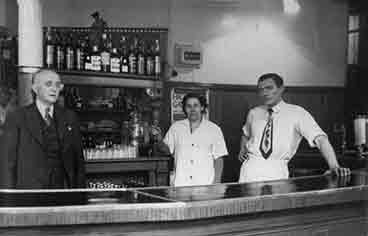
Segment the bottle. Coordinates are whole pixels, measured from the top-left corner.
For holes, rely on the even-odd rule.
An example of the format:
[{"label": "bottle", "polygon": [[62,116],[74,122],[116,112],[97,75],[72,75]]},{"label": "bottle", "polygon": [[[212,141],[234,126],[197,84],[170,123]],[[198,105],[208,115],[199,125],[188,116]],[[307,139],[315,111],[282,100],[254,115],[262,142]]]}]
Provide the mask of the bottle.
[{"label": "bottle", "polygon": [[354,143],[357,148],[358,146],[358,151],[361,147],[362,150],[365,145],[366,141],[366,116],[367,118],[366,114],[362,113],[359,113],[355,115],[353,123],[354,125]]},{"label": "bottle", "polygon": [[[131,145],[138,148],[139,143],[143,143],[142,142],[143,135],[142,137],[143,130],[140,121],[140,115],[137,110],[136,110],[131,113],[130,132],[131,141]],[[136,151],[138,151],[137,149]]]},{"label": "bottle", "polygon": [[144,120],[142,129],[143,131],[143,144],[148,145],[150,142],[150,127],[148,122],[146,120],[145,122]]},{"label": "bottle", "polygon": [[146,156],[150,157],[152,153],[151,149],[150,140],[150,126],[148,122],[146,121],[144,121],[142,125],[142,139],[139,145],[139,155],[142,156]]},{"label": "bottle", "polygon": [[46,37],[46,41],[45,45],[46,49],[45,56],[45,64],[47,68],[53,68],[54,66],[54,59],[55,47],[52,36],[51,27],[49,27],[47,28]]},{"label": "bottle", "polygon": [[142,75],[146,74],[145,73],[145,50],[144,41],[140,39],[138,47],[137,60],[137,74]]},{"label": "bottle", "polygon": [[158,76],[159,76],[161,72],[161,65],[160,48],[159,41],[160,40],[156,39],[154,45],[154,63],[155,67],[154,65],[155,75]]},{"label": "bottle", "polygon": [[121,63],[121,72],[124,73],[129,73],[130,69],[129,68],[129,59],[127,54],[123,54],[122,56]]},{"label": "bottle", "polygon": [[129,73],[129,62],[128,47],[128,43],[127,38],[123,35],[120,40],[120,44],[121,58],[121,72],[124,73]]},{"label": "bottle", "polygon": [[109,40],[106,33],[103,33],[102,36],[102,42],[101,59],[102,71],[105,72],[110,72],[110,54],[111,56],[109,49],[110,49],[109,47],[110,45]]},{"label": "bottle", "polygon": [[124,149],[125,148],[128,146],[129,146],[130,141],[129,138],[130,134],[129,121],[123,121],[121,133],[121,143]]},{"label": "bottle", "polygon": [[85,70],[93,70],[92,65],[92,59],[91,61],[92,51],[90,46],[87,42],[88,42],[88,38],[85,39],[87,39],[86,43],[85,52],[84,71]]},{"label": "bottle", "polygon": [[79,39],[77,44],[76,53],[76,69],[79,70],[84,70],[85,62],[85,57],[86,43],[83,39]]},{"label": "bottle", "polygon": [[150,129],[150,140],[152,149],[151,150],[151,154],[152,156],[156,156],[158,153],[158,144],[160,140],[159,136],[160,137],[162,138],[162,130],[159,124],[160,115],[160,111],[158,109],[154,109],[152,112],[152,123]]},{"label": "bottle", "polygon": [[74,51],[74,47],[73,42],[72,35],[69,35],[68,39],[67,37],[66,52],[66,69],[69,70],[73,70],[74,68],[74,58],[75,56]]},{"label": "bottle", "polygon": [[137,53],[136,53],[138,45],[138,40],[136,37],[133,39],[133,43],[131,44],[129,56],[129,73],[132,74],[136,74],[137,72]]},{"label": "bottle", "polygon": [[94,71],[101,71],[101,55],[100,53],[97,45],[94,45],[93,48],[91,56],[91,69]]},{"label": "bottle", "polygon": [[111,72],[116,73],[120,73],[121,62],[121,58],[116,47],[115,46],[112,50],[111,56],[110,59],[110,67]]},{"label": "bottle", "polygon": [[65,53],[64,50],[64,40],[61,34],[58,34],[57,38],[56,53],[56,66],[58,70],[63,70],[64,68]]},{"label": "bottle", "polygon": [[155,65],[153,51],[153,44],[149,44],[146,51],[146,74],[150,76],[155,74]]}]

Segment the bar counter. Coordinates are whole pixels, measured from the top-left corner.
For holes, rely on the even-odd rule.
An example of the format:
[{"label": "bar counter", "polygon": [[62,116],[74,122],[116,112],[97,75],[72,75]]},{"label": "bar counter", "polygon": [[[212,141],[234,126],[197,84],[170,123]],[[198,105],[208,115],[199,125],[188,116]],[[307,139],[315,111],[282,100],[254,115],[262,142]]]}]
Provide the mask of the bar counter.
[{"label": "bar counter", "polygon": [[368,231],[368,170],[354,170],[350,178],[339,178],[329,175],[322,175],[294,178],[285,180],[239,184],[235,183],[188,187],[161,187],[106,190],[81,189],[77,190],[0,190],[0,235],[159,235],[287,235],[366,235]]}]

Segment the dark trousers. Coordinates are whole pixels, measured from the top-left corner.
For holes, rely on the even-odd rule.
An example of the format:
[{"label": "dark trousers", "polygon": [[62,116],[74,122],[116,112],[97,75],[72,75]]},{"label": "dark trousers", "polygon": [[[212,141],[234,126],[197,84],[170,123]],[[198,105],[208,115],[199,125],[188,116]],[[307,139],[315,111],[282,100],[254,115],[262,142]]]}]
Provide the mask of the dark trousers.
[{"label": "dark trousers", "polygon": [[61,189],[66,188],[68,187],[66,175],[63,165],[61,160],[52,158],[48,158],[48,165],[49,169],[48,174],[48,181],[47,188],[54,189]]}]

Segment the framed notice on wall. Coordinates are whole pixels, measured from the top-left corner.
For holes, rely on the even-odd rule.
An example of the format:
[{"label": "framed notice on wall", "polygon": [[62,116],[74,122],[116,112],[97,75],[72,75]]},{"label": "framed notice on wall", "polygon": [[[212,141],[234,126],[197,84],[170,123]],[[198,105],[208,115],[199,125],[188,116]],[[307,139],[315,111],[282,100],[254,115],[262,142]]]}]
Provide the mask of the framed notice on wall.
[{"label": "framed notice on wall", "polygon": [[178,87],[176,88],[172,88],[170,93],[171,107],[171,123],[175,122],[176,121],[181,120],[186,118],[185,114],[182,108],[182,103],[184,96],[188,93],[197,93],[205,97],[207,101],[208,106],[204,117],[208,120],[209,114],[209,91],[208,89],[198,88],[182,88]]}]

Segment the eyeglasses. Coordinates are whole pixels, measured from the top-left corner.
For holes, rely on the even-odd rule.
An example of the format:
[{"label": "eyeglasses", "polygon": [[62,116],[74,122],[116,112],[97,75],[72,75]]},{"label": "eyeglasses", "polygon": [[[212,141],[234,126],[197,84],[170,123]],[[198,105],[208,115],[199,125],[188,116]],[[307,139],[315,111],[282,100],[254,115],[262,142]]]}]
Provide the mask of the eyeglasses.
[{"label": "eyeglasses", "polygon": [[62,89],[64,86],[64,84],[63,83],[59,81],[55,82],[51,81],[47,81],[43,84],[48,88],[49,88],[53,86],[58,89]]}]

